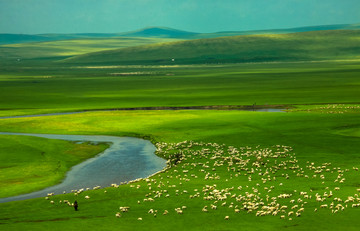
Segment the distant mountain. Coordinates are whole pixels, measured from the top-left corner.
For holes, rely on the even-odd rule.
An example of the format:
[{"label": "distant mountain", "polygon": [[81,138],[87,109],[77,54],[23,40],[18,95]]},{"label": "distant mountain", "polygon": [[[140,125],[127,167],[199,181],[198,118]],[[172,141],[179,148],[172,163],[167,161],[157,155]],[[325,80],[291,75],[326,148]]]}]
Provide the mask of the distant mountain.
[{"label": "distant mountain", "polygon": [[148,27],[150,28],[146,28],[139,30],[131,32],[121,33],[117,34],[120,36],[133,37],[152,37],[171,38],[186,38],[198,35],[198,33],[190,32],[163,27]]},{"label": "distant mountain", "polygon": [[25,43],[30,42],[38,42],[49,41],[49,39],[45,37],[38,35],[17,34],[16,34],[0,34],[0,45],[5,44]]},{"label": "distant mountain", "polygon": [[116,34],[119,36],[134,37],[150,37],[173,38],[193,39],[206,38],[212,38],[228,36],[245,35],[268,34],[281,34],[303,32],[315,31],[328,30],[338,30],[345,29],[349,30],[360,29],[360,24],[340,24],[338,25],[329,25],[315,26],[303,27],[284,29],[260,30],[244,31],[224,31],[212,33],[198,33],[179,30],[163,27],[151,27],[131,32],[120,33]]},{"label": "distant mountain", "polygon": [[210,63],[231,63],[254,62],[276,62],[329,60],[346,59],[360,59],[360,30],[327,30],[325,31],[318,31],[282,34],[260,35],[249,35],[190,40],[178,42],[166,43],[138,46],[86,54],[67,59],[63,62],[79,65],[118,65],[125,64],[156,65]]},{"label": "distant mountain", "polygon": [[206,33],[198,34],[194,37],[199,38],[212,38],[228,36],[247,35],[251,35],[272,34],[285,34],[289,33],[308,32],[312,31],[331,30],[356,30],[360,29],[360,24],[340,24],[336,25],[330,25],[314,26],[302,27],[283,29],[260,30],[240,31],[224,31],[212,33]]},{"label": "distant mountain", "polygon": [[198,33],[179,30],[163,27],[150,27],[135,31],[119,33],[87,33],[65,34],[39,34],[35,35],[19,34],[0,34],[0,45],[7,44],[53,41],[75,39],[107,38],[120,37],[145,37],[168,38],[175,38],[187,40],[191,39],[212,38],[228,36],[244,35],[267,34],[281,34],[302,32],[326,30],[356,30],[360,29],[360,24],[343,24],[339,25],[328,25],[318,26],[302,27],[286,29],[261,30],[245,31],[226,31],[211,33]]},{"label": "distant mountain", "polygon": [[119,37],[119,35],[118,34],[106,33],[80,33],[78,34],[40,34],[36,35],[16,34],[0,34],[0,45],[10,44],[23,43],[43,42],[54,41],[64,40],[77,39],[85,39],[100,38],[104,38]]}]

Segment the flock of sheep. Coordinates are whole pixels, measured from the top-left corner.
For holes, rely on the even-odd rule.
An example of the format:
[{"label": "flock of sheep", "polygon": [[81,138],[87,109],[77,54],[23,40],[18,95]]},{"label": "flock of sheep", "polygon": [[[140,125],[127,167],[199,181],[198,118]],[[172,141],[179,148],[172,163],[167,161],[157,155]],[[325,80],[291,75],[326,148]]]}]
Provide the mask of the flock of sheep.
[{"label": "flock of sheep", "polygon": [[[309,161],[301,165],[289,146],[277,145],[270,148],[250,147],[236,148],[222,144],[185,141],[178,143],[156,143],[156,154],[168,159],[167,168],[144,179],[137,179],[119,188],[129,187],[133,190],[141,190],[144,194],[143,198],[137,198],[137,206],[143,206],[144,214],[149,214],[156,218],[159,214],[163,216],[174,214],[181,215],[195,209],[205,214],[221,210],[225,220],[228,220],[240,213],[249,213],[258,216],[277,216],[282,219],[290,220],[300,217],[306,212],[316,212],[321,209],[328,210],[332,213],[337,213],[349,208],[360,208],[360,190],[354,187],[350,190],[347,184],[346,194],[342,191],[342,186],[346,184],[346,176],[358,176],[358,167],[355,166],[351,169],[343,169],[339,167],[333,167],[331,163],[317,164]],[[174,200],[174,206],[178,200],[184,204],[166,208],[156,203],[165,200]],[[119,211],[115,213],[116,217],[120,218],[132,209],[126,205],[120,205]],[[119,184],[113,184],[112,187],[118,188]],[[73,193],[79,194],[79,190]],[[137,220],[143,220],[142,216]]]},{"label": "flock of sheep", "polygon": [[356,105],[340,104],[328,104],[330,105],[323,106],[319,106],[309,109],[307,109],[308,112],[315,111],[328,114],[340,114],[354,112],[359,112],[360,110],[360,105]]}]

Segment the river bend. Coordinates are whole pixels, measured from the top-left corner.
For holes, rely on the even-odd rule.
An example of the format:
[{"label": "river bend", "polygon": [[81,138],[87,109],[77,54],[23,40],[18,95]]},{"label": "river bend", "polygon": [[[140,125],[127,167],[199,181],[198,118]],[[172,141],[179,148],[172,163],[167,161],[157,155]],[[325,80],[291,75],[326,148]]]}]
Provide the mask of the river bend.
[{"label": "river bend", "polygon": [[83,188],[92,188],[96,186],[107,187],[114,183],[118,184],[122,182],[130,181],[139,178],[144,178],[166,168],[166,160],[155,155],[155,146],[149,141],[137,138],[94,135],[66,135],[44,134],[14,133],[0,132],[0,135],[21,135],[41,137],[51,139],[55,139],[82,142],[104,142],[111,143],[110,147],[95,157],[87,160],[71,168],[62,183],[42,190],[27,194],[0,199],[0,203],[21,200],[46,196],[49,193],[62,194],[64,191],[69,192]]}]

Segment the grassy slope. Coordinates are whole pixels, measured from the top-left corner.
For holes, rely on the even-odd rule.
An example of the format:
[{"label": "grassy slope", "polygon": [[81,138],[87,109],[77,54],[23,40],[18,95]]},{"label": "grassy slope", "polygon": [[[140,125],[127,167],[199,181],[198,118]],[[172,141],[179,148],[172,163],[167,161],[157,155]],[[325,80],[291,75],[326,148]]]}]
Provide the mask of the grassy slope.
[{"label": "grassy slope", "polygon": [[[360,71],[358,62],[336,62],[332,63],[266,64],[251,64],[219,66],[191,66],[162,68],[158,67],[116,67],[109,69],[98,69],[94,68],[76,69],[49,68],[45,69],[30,68],[16,70],[20,73],[3,71],[4,73],[0,75],[0,108],[9,110],[0,111],[0,115],[62,111],[92,109],[167,106],[231,105],[256,105],[342,103],[360,102],[359,94],[360,84],[358,76]],[[136,75],[129,75],[125,73],[139,73]],[[119,73],[114,76],[110,73]]]},{"label": "grassy slope", "polygon": [[[360,31],[356,30],[335,30],[333,31],[320,31],[288,34],[268,35],[251,35],[192,40],[158,45],[150,45],[92,53],[70,58],[65,60],[66,63],[84,64],[153,64],[220,63],[255,62],[282,61],[325,60],[340,59],[359,59],[359,43]],[[175,62],[171,61],[175,58]]]},{"label": "grassy slope", "polygon": [[0,159],[0,197],[6,197],[31,192],[59,183],[64,177],[67,171],[73,166],[87,159],[104,150],[107,145],[76,144],[71,142],[32,137],[12,136],[0,135],[0,148],[1,152]]},{"label": "grassy slope", "polygon": [[247,31],[227,31],[214,33],[210,33],[198,34],[192,37],[195,39],[196,38],[211,38],[227,36],[249,35],[270,34],[285,34],[289,33],[306,32],[312,31],[333,30],[359,30],[360,26],[359,24],[340,24],[338,25],[329,25],[317,26],[303,27],[284,29],[263,30]]},{"label": "grassy slope", "polygon": [[178,41],[177,39],[157,38],[138,38],[120,37],[118,38],[95,38],[73,39],[56,41],[25,43],[2,45],[0,47],[0,60],[3,62],[10,62],[14,63],[17,59],[25,60],[54,59],[63,59],[63,58],[92,52],[122,48],[132,46],[136,46],[154,43],[157,43],[173,41]]},{"label": "grassy slope", "polygon": [[[57,133],[75,133],[125,135],[149,135],[157,141],[174,142],[189,140],[224,143],[238,147],[251,146],[270,147],[277,144],[288,145],[294,148],[300,167],[306,169],[307,161],[314,162],[316,167],[324,162],[332,163],[331,168],[351,169],[345,175],[347,180],[343,184],[333,183],[338,173],[324,173],[327,179],[313,178],[307,179],[296,176],[289,170],[277,173],[278,180],[262,184],[259,176],[253,175],[253,181],[249,183],[247,176],[230,179],[225,167],[217,167],[215,173],[222,177],[221,180],[204,180],[204,174],[200,173],[198,168],[193,169],[185,163],[205,162],[207,160],[197,158],[186,161],[176,168],[154,178],[158,181],[169,182],[165,185],[177,185],[176,189],[165,186],[159,188],[153,183],[153,189],[149,190],[146,182],[134,183],[141,185],[140,189],[123,186],[118,189],[107,189],[106,195],[103,190],[88,192],[79,196],[67,195],[54,198],[55,206],[43,199],[29,201],[1,204],[2,228],[16,230],[26,228],[32,230],[44,230],[51,226],[56,230],[71,229],[85,230],[98,225],[103,230],[117,230],[120,225],[124,230],[143,229],[161,230],[168,229],[212,230],[238,230],[239,225],[246,230],[276,230],[280,229],[299,230],[313,229],[322,230],[337,230],[346,225],[348,230],[356,230],[360,224],[358,218],[360,210],[356,208],[350,208],[333,215],[330,209],[321,209],[316,213],[312,210],[324,203],[330,204],[332,198],[321,203],[314,201],[315,193],[330,192],[324,188],[329,186],[335,197],[344,198],[354,194],[358,186],[358,172],[352,170],[352,167],[360,167],[359,150],[358,144],[360,137],[338,135],[348,128],[360,129],[360,124],[358,120],[359,113],[358,109],[350,113],[336,114],[299,112],[293,113],[273,113],[225,111],[155,111],[97,112],[48,118],[30,118],[2,120],[0,124],[3,130],[12,131],[52,132]],[[195,200],[188,197],[196,190],[206,185],[216,184],[219,189],[238,185],[260,188],[276,185],[270,195],[276,196],[282,193],[309,192],[314,198],[305,205],[305,211],[300,218],[282,220],[277,216],[256,217],[254,213],[247,214],[245,210],[237,214],[231,209],[218,205],[218,209],[202,213],[201,208],[215,202],[203,200],[202,195]],[[146,193],[167,188],[170,198],[161,197],[152,202],[143,202]],[[80,204],[80,213],[74,213],[71,208],[58,203],[58,199],[78,200]],[[118,220],[114,214],[119,211],[119,206],[130,206],[131,210]],[[185,205],[189,208],[182,215],[177,215],[173,209]],[[156,219],[148,212],[151,208],[160,210]],[[176,175],[192,179],[188,182],[184,181],[181,186]],[[22,209],[15,216],[11,211],[19,205]],[[187,190],[190,194],[176,194],[175,190]],[[295,196],[287,200],[278,200],[290,206],[289,200],[299,198]],[[281,173],[290,174],[290,180],[284,180]],[[170,213],[165,216],[161,215],[166,208]],[[225,215],[230,215],[230,221],[224,220]],[[337,186],[341,186],[340,192],[333,189]],[[189,176],[193,174],[199,175],[198,179]],[[143,222],[137,221],[137,217],[143,217]],[[190,170],[188,174],[181,173],[186,169]],[[84,195],[89,195],[91,199],[85,200]],[[315,173],[304,170],[311,176]],[[279,187],[280,182],[284,182],[284,187]],[[264,197],[268,193],[261,191]],[[315,190],[310,193],[309,188]],[[138,199],[142,204],[137,204]],[[175,169],[180,173],[174,173]],[[225,200],[230,203],[231,199]]]}]

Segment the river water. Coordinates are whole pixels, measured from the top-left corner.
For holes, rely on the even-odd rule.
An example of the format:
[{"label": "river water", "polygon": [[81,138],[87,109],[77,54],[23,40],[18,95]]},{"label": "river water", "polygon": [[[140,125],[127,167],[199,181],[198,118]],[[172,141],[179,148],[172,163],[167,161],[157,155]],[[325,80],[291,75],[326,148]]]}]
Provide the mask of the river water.
[{"label": "river water", "polygon": [[43,197],[49,193],[62,194],[64,191],[69,192],[83,188],[92,188],[96,186],[107,187],[114,183],[119,184],[123,182],[134,180],[138,178],[144,178],[166,168],[166,160],[155,155],[155,146],[149,141],[137,138],[108,136],[72,135],[38,134],[16,133],[0,132],[0,135],[21,135],[41,137],[51,139],[56,139],[81,142],[87,141],[94,142],[104,142],[111,143],[110,147],[95,157],[87,160],[78,165],[74,166],[67,174],[63,182],[59,184],[42,190],[27,194],[0,199],[0,203],[19,200],[23,200],[32,198]]}]

